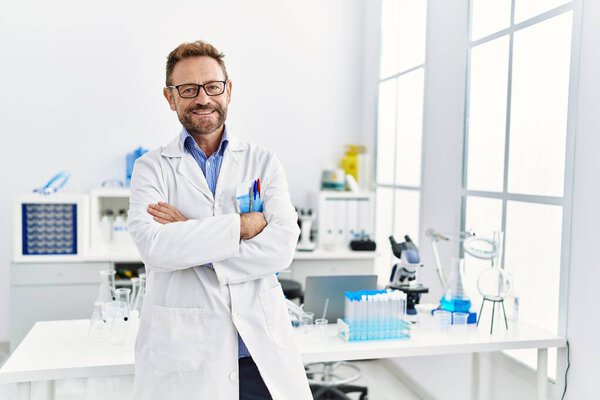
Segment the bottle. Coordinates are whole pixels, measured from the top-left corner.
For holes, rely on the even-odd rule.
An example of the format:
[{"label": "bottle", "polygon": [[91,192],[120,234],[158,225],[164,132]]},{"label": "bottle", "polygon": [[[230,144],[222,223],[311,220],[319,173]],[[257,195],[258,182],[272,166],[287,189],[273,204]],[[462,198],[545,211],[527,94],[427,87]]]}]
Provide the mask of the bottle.
[{"label": "bottle", "polygon": [[99,227],[101,234],[102,239],[106,245],[112,242],[112,227],[114,218],[114,214],[112,210],[106,208],[103,212],[100,220]]},{"label": "bottle", "polygon": [[452,258],[451,266],[452,266],[449,279],[442,298],[441,299],[440,304],[442,309],[452,312],[461,312],[468,313],[471,307],[471,303],[470,298],[466,295],[462,279],[461,268],[464,264],[464,259],[460,259]]},{"label": "bottle", "polygon": [[359,179],[358,173],[359,169],[358,158],[359,153],[365,153],[365,148],[361,145],[346,145],[346,152],[344,156],[340,162],[340,167],[344,170],[345,174],[350,174],[358,183]]},{"label": "bottle", "polygon": [[112,240],[115,245],[125,245],[128,239],[127,214],[127,211],[124,209],[120,209],[118,215],[116,216],[112,225]]}]

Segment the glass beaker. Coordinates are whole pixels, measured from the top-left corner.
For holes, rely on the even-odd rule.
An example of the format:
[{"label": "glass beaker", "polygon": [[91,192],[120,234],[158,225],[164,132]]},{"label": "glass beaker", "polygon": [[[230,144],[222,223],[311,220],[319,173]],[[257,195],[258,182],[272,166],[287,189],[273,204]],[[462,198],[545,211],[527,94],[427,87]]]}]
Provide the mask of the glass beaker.
[{"label": "glass beaker", "polygon": [[107,304],[107,308],[110,310],[108,314],[112,314],[112,320],[110,338],[109,343],[117,345],[121,345],[125,344],[127,337],[130,323],[129,320],[129,298],[131,289],[126,288],[116,289],[116,301]]},{"label": "glass beaker", "polygon": [[139,290],[140,284],[140,278],[138,277],[134,277],[130,279],[132,286],[130,298],[130,302],[129,306],[131,311],[133,309],[133,305],[136,297]]},{"label": "glass beaker", "polygon": [[464,265],[464,259],[452,258],[450,276],[442,298],[441,299],[440,304],[442,309],[452,312],[469,312],[471,305],[470,299],[466,294],[464,288],[461,270]]},{"label": "glass beaker", "polygon": [[104,304],[115,300],[115,277],[116,271],[112,270],[101,270],[100,273],[100,286],[98,294],[96,301]]}]

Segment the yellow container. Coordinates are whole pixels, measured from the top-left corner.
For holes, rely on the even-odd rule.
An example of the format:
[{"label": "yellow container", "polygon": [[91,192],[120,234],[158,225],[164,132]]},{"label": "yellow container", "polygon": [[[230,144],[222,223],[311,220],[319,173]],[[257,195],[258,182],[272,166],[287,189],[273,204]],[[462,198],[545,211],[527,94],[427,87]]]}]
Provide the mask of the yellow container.
[{"label": "yellow container", "polygon": [[345,145],[346,151],[344,156],[340,162],[340,166],[344,171],[345,173],[353,176],[358,183],[359,180],[358,174],[359,166],[358,159],[358,155],[366,152],[365,146],[360,145]]}]

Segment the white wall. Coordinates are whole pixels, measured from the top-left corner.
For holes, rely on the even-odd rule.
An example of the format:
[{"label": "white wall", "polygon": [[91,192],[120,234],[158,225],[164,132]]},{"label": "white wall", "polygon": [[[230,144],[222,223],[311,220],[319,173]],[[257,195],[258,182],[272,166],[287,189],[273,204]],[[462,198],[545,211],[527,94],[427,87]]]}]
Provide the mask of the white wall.
[{"label": "white wall", "polygon": [[321,169],[338,162],[345,144],[363,140],[362,80],[363,76],[363,4],[360,0],[256,1],[188,1],[160,2],[111,0],[96,2],[33,0],[29,1],[5,0],[0,3],[0,133],[2,184],[0,199],[0,235],[0,342],[8,338],[9,265],[12,253],[12,199],[42,184],[57,171],[67,169],[73,174],[65,190],[71,192],[85,191],[97,186],[106,178],[123,178],[125,154],[140,145],[152,148],[168,142],[179,131],[179,122],[162,97],[165,62],[168,52],[181,42],[202,39],[210,41],[226,54],[226,61],[233,84],[233,97],[228,120],[232,129],[242,138],[274,149],[279,155],[287,171],[291,194],[296,206],[308,206],[308,192],[318,190]]}]

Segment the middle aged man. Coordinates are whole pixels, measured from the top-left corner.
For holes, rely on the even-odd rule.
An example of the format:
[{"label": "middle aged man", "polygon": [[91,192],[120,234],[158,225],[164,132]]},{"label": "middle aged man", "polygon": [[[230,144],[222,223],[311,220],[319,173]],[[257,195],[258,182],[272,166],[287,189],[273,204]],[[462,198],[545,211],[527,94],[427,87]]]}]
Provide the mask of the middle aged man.
[{"label": "middle aged man", "polygon": [[177,113],[184,130],[169,144],[146,154],[136,162],[132,178],[129,219],[129,229],[145,264],[148,275],[147,289],[136,346],[135,398],[139,400],[261,399],[302,400],[312,399],[301,359],[292,339],[289,319],[281,287],[275,273],[290,266],[298,236],[297,217],[291,202],[283,169],[273,153],[239,140],[230,133],[225,124],[232,88],[221,54],[210,44],[200,41],[180,45],[168,55],[165,95],[171,109]]}]

